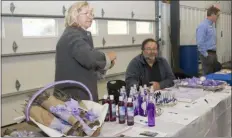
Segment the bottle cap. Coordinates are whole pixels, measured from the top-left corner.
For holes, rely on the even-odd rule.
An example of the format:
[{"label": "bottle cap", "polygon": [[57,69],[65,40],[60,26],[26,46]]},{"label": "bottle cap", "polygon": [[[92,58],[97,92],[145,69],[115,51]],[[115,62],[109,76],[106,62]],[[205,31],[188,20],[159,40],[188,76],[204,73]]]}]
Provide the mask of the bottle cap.
[{"label": "bottle cap", "polygon": [[154,87],[152,86],[151,85],[150,90],[153,90],[154,92]]},{"label": "bottle cap", "polygon": [[110,100],[114,100],[114,95],[110,95]]},{"label": "bottle cap", "polygon": [[134,89],[133,85],[132,87],[131,85],[131,89]]},{"label": "bottle cap", "polygon": [[141,91],[141,95],[145,95],[144,90],[143,88]]},{"label": "bottle cap", "polygon": [[144,88],[147,88],[147,86],[148,85],[144,84]]},{"label": "bottle cap", "polygon": [[103,98],[103,99],[107,99],[108,97],[108,95],[104,95]]},{"label": "bottle cap", "polygon": [[119,96],[119,101],[123,101],[123,97],[121,96]]},{"label": "bottle cap", "polygon": [[132,102],[132,98],[128,98],[128,102]]},{"label": "bottle cap", "polygon": [[131,89],[129,94],[131,94],[129,95],[133,94],[133,91],[135,90]]},{"label": "bottle cap", "polygon": [[136,90],[135,89],[132,91],[133,95],[137,94],[136,93]]}]

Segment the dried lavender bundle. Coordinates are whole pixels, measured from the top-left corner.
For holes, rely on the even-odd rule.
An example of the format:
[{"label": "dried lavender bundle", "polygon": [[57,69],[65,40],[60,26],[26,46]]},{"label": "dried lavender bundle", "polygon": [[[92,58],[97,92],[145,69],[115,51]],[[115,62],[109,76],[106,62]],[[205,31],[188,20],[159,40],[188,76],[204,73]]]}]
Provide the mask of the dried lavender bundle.
[{"label": "dried lavender bundle", "polygon": [[67,110],[65,105],[63,101],[57,99],[53,96],[51,95],[48,99],[43,101],[41,104],[42,107],[46,109],[52,113],[56,116],[67,122],[72,125],[74,125],[78,120],[70,113],[71,112]]},{"label": "dried lavender bundle", "polygon": [[[45,94],[38,96],[37,103],[41,104],[42,107],[46,109],[52,113],[56,116],[67,122],[73,126],[78,125],[78,123],[76,122],[80,121],[80,123],[83,127],[83,129],[77,129],[76,132],[81,135],[83,130],[87,135],[91,135],[92,134],[92,130],[91,129],[88,125],[89,124],[84,123],[83,119],[77,114],[76,114],[78,111],[79,109],[77,100],[75,103],[76,108],[71,109],[69,106],[67,106],[66,102],[60,100],[55,97],[56,96],[50,95],[49,97],[49,95],[45,93]],[[68,96],[62,95],[64,96],[63,100],[67,100],[68,98]],[[81,130],[81,132],[79,131],[77,130]],[[74,99],[73,101],[75,101]],[[75,131],[74,129],[73,131]]]},{"label": "dried lavender bundle", "polygon": [[[93,132],[91,128],[92,128],[93,124],[100,124],[99,119],[98,121],[98,116],[97,116],[90,111],[86,111],[79,108],[78,102],[76,100],[70,99],[69,101],[65,102],[65,104],[68,110],[70,110],[72,114],[76,119],[80,121],[80,122],[83,126],[83,129],[85,133],[89,136],[93,134]],[[92,118],[96,119],[94,120]],[[89,120],[91,119],[92,119],[93,120]],[[85,120],[87,121],[84,121]]]},{"label": "dried lavender bundle", "polygon": [[[69,136],[86,136],[86,135],[82,129],[82,125],[78,122],[72,126],[67,122],[59,118],[57,118],[51,113],[39,105],[42,102],[47,99],[48,95],[48,93],[46,93],[40,96],[41,97],[36,98],[34,102],[32,103],[30,111],[30,115],[35,121],[40,123],[51,128],[56,130],[60,132]],[[45,115],[40,116],[44,112],[54,117],[54,118],[51,124],[49,126],[48,124],[46,125],[45,122],[41,121],[41,119],[43,120],[50,120],[48,119],[50,118]],[[63,130],[65,126],[71,127],[70,128],[67,132],[63,131]],[[28,101],[27,99],[25,104],[24,105],[24,109],[26,106]],[[41,114],[37,114],[37,112],[41,113]],[[35,111],[35,108],[39,108],[37,109]],[[39,117],[40,119],[38,119]],[[42,99],[44,100],[41,100]]]},{"label": "dried lavender bundle", "polygon": [[[55,89],[53,95],[55,97],[60,100],[65,102],[71,99],[71,98],[73,99],[75,98],[70,95],[71,94],[65,93],[65,92],[58,89]],[[77,98],[75,100],[79,101]]]},{"label": "dried lavender bundle", "polygon": [[67,106],[73,109],[70,110],[79,110],[80,113],[79,114],[73,113],[74,117],[78,116],[77,115],[81,117],[79,118],[82,118],[85,123],[92,128],[95,126],[101,125],[100,124],[100,123],[97,116],[91,111],[85,111],[79,108],[80,107],[87,110],[87,109],[84,104],[82,104],[81,100],[80,102],[78,98],[74,97],[73,97],[62,91],[58,89],[55,89],[55,91],[54,96],[58,99],[64,101],[66,105]]},{"label": "dried lavender bundle", "polygon": [[[80,100],[78,103],[78,99],[74,100],[73,97],[62,91],[56,89],[55,91],[57,92],[53,93],[50,93],[46,91],[37,97],[32,104],[32,106],[41,106],[41,108],[44,108],[55,115],[56,116],[64,121],[59,120],[63,123],[66,122],[72,126],[69,131],[69,132],[63,134],[66,134],[72,136],[84,136],[88,135],[88,136],[92,135],[93,131],[90,129],[96,126],[100,125],[100,123],[97,116],[91,111],[87,111],[80,109],[80,107],[86,109],[84,105]],[[79,105],[82,104],[82,106]]]},{"label": "dried lavender bundle", "polygon": [[[51,125],[61,124],[58,122],[61,122],[63,124],[71,126],[70,128],[70,129],[67,133],[63,133],[71,136],[79,136],[83,135],[84,137],[84,133],[81,131],[77,132],[77,128],[79,128],[82,126],[76,122],[78,121],[73,117],[71,118],[74,118],[69,120],[74,122],[73,123],[72,127],[71,124],[71,123],[66,120],[62,120],[62,116],[60,120],[60,118],[56,118],[53,124]],[[36,98],[32,104],[32,106],[37,106],[43,109],[53,115],[51,111],[50,112],[48,107],[48,109],[44,108],[44,106],[42,106],[43,103],[49,100],[49,98],[53,98],[53,100],[54,100],[56,104],[57,102],[55,98],[54,98],[53,94],[46,91],[45,92],[41,94]],[[24,106],[24,108],[26,107],[28,100],[26,100],[26,102]],[[40,121],[36,120],[38,123],[39,121],[42,125],[44,122],[41,123],[41,120]],[[60,131],[61,133],[60,129],[56,128],[55,129]],[[29,95],[30,99],[32,96],[33,95]],[[33,113],[32,109],[29,111]],[[51,128],[54,128],[52,125]],[[57,117],[57,114],[53,114],[56,115]],[[33,116],[32,118],[34,118]]]},{"label": "dried lavender bundle", "polygon": [[77,101],[78,101],[80,107],[87,110],[86,106],[85,106],[81,100],[74,96],[72,96],[69,94],[65,92],[58,89],[55,89],[53,95],[53,96],[62,101],[65,102],[70,101],[68,100],[73,99]]},{"label": "dried lavender bundle", "polygon": [[73,136],[74,135],[79,136],[83,136],[81,137],[86,136],[86,133],[84,131],[82,126],[79,121],[72,127],[72,128],[69,132],[69,134],[67,134]]},{"label": "dried lavender bundle", "polygon": [[73,117],[70,118],[68,117],[72,115],[70,113],[62,115],[63,114],[57,114],[57,112],[55,111],[51,112],[51,108],[53,108],[53,106],[61,105],[63,104],[62,101],[58,100],[54,97],[52,93],[50,93],[47,91],[44,92],[37,97],[36,98],[33,103],[33,104],[42,106],[44,108],[52,113],[58,117],[64,120],[65,121],[66,121],[72,125],[73,125],[78,121]]},{"label": "dried lavender bundle", "polygon": [[[67,108],[67,109],[71,111],[73,116],[82,122],[82,124],[84,123],[88,125],[84,125],[83,129],[89,136],[91,133],[91,132],[90,128],[94,128],[92,127],[100,125],[100,123],[97,116],[91,111],[87,111],[87,109],[83,103],[77,98],[73,97],[62,91],[58,89],[56,89],[54,95],[56,98],[61,100],[64,101]],[[86,110],[84,110],[80,109],[82,108]]]},{"label": "dried lavender bundle", "polygon": [[35,121],[44,125],[51,128],[56,130],[64,134],[69,134],[67,133],[71,130],[72,126],[64,122],[57,118],[51,113],[46,110],[40,106],[34,105],[32,105],[30,109],[30,117],[32,117]]}]

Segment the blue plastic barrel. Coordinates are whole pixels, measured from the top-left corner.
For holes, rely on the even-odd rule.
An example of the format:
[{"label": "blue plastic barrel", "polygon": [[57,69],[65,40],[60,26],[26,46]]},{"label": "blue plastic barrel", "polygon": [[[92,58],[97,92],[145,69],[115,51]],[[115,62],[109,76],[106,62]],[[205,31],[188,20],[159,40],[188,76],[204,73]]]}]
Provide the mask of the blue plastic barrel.
[{"label": "blue plastic barrel", "polygon": [[192,76],[197,76],[198,74],[198,61],[199,57],[198,54],[197,45],[181,45],[179,48],[179,56],[180,54],[179,59],[180,67],[185,74]]}]

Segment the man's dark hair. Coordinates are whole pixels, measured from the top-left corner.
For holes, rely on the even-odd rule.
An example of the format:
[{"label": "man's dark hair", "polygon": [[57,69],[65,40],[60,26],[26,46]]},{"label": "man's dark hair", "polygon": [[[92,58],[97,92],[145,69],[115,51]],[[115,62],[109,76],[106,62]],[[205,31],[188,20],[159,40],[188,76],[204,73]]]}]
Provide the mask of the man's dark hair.
[{"label": "man's dark hair", "polygon": [[158,50],[159,49],[159,45],[158,42],[151,38],[147,38],[149,39],[145,39],[142,43],[142,45],[141,49],[144,50],[145,45],[149,42],[155,42],[157,45]]},{"label": "man's dark hair", "polygon": [[217,15],[220,10],[221,9],[216,8],[218,7],[212,6],[211,7],[207,9],[207,16],[210,16],[214,14],[215,15]]}]

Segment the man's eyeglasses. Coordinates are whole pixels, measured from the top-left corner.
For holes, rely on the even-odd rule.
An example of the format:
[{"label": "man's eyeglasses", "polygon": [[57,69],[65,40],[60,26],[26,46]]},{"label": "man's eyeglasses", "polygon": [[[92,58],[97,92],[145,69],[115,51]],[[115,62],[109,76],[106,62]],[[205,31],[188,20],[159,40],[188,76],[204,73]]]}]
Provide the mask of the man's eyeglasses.
[{"label": "man's eyeglasses", "polygon": [[147,48],[143,50],[147,51],[156,51],[158,49],[154,49]]}]

